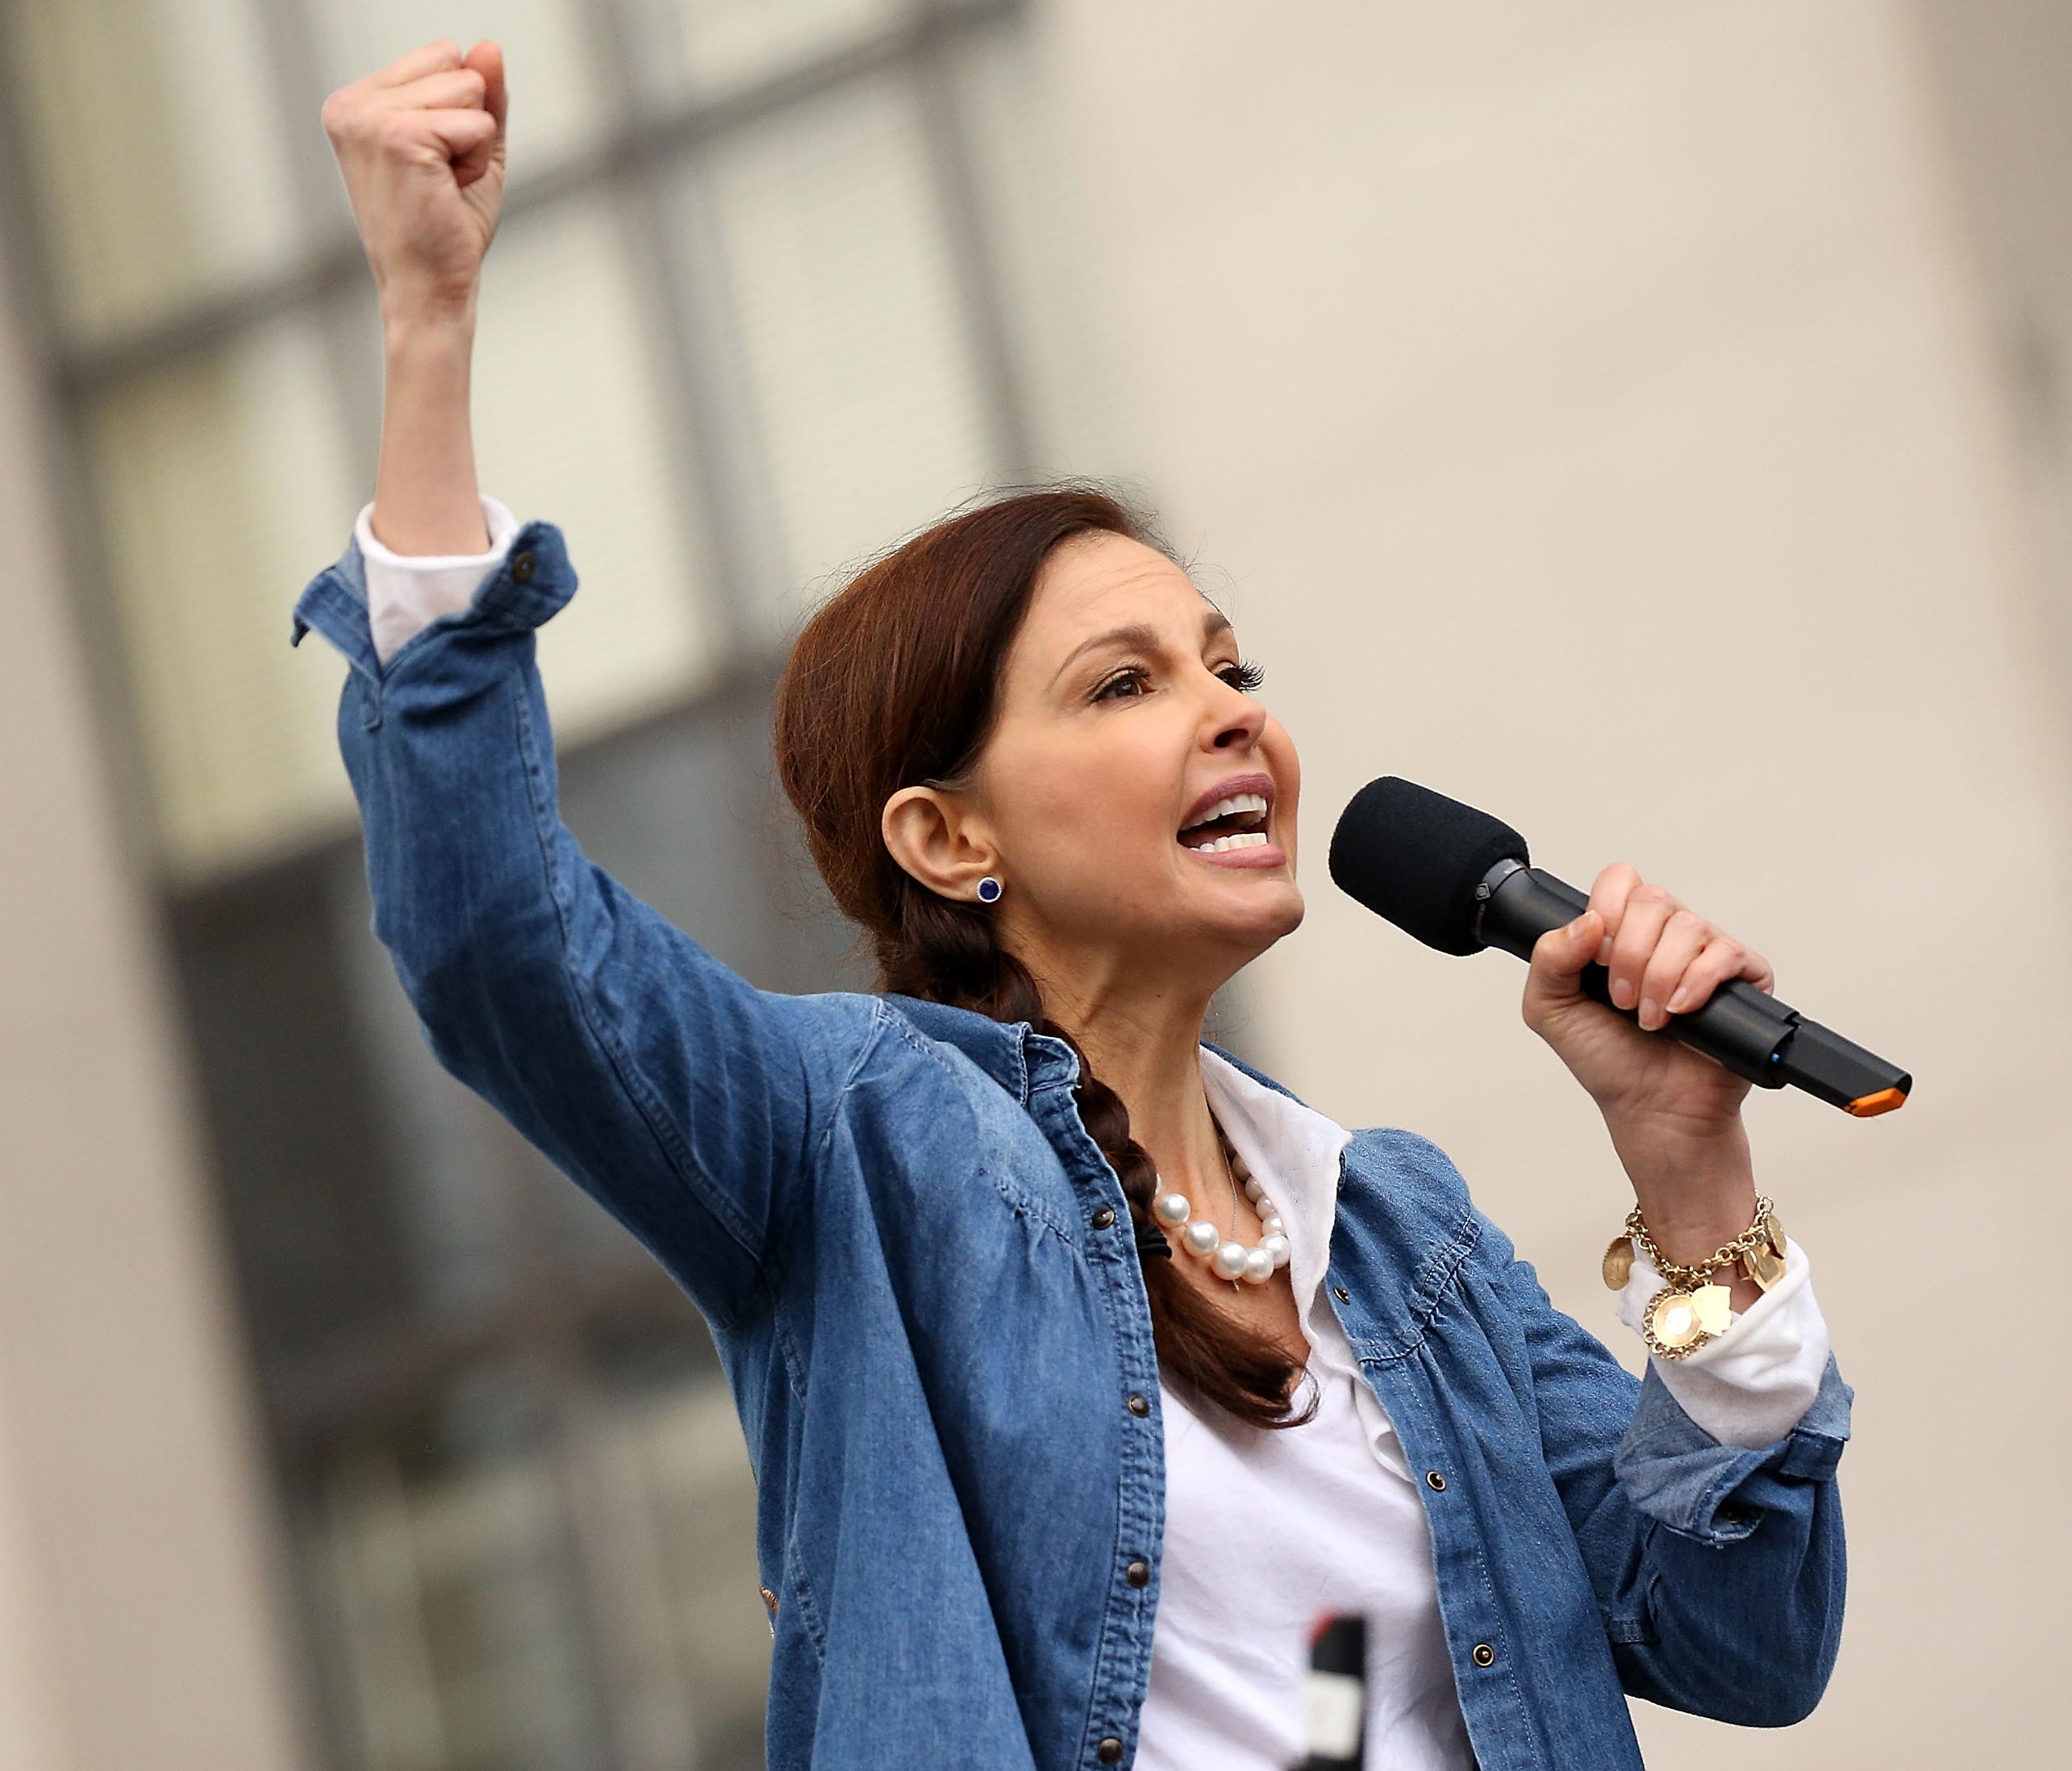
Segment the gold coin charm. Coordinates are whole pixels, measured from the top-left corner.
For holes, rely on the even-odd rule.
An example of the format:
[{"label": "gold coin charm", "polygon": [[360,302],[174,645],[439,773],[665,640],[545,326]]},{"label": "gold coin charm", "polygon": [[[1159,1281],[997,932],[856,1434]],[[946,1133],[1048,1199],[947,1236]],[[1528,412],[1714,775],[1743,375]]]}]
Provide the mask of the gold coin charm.
[{"label": "gold coin charm", "polygon": [[1708,1336],[1716,1336],[1725,1331],[1731,1322],[1731,1294],[1728,1287],[1716,1283],[1702,1286],[1694,1295],[1693,1304],[1699,1321]]},{"label": "gold coin charm", "polygon": [[1766,1213],[1765,1228],[1770,1246],[1782,1261],[1786,1256],[1786,1236],[1781,1219],[1773,1208]]},{"label": "gold coin charm", "polygon": [[1758,1245],[1749,1249],[1743,1258],[1742,1265],[1749,1277],[1766,1291],[1774,1287],[1784,1276],[1785,1268],[1782,1260],[1768,1247]]},{"label": "gold coin charm", "polygon": [[1651,1350],[1669,1359],[1682,1359],[1708,1337],[1699,1315],[1693,1294],[1666,1286],[1651,1299],[1644,1317],[1644,1337]]},{"label": "gold coin charm", "polygon": [[1613,1240],[1606,1250],[1602,1264],[1602,1275],[1607,1288],[1615,1292],[1624,1290],[1630,1276],[1634,1258],[1633,1245],[1630,1237],[1623,1234]]}]

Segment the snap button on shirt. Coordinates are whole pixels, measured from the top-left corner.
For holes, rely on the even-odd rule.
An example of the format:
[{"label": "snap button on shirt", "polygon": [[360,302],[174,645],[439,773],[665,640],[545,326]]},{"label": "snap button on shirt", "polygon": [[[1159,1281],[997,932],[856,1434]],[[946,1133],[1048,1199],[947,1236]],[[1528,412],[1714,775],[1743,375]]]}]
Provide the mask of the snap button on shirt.
[{"label": "snap button on shirt", "polygon": [[1101,1740],[1097,1748],[1098,1757],[1104,1764],[1119,1763],[1124,1750],[1122,1743],[1119,1739],[1111,1736]]},{"label": "snap button on shirt", "polygon": [[1496,1656],[1493,1647],[1486,1643],[1478,1643],[1472,1648],[1471,1654],[1474,1663],[1478,1666],[1486,1668],[1492,1665]]},{"label": "snap button on shirt", "polygon": [[529,551],[519,551],[512,556],[511,563],[511,577],[520,583],[531,581],[536,568],[536,556]]}]

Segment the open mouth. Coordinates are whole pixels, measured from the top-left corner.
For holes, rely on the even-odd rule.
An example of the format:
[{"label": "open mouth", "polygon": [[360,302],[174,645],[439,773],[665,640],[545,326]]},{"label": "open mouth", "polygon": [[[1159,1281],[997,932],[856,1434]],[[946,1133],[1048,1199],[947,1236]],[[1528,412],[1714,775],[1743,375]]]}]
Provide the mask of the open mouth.
[{"label": "open mouth", "polygon": [[1265,845],[1269,840],[1266,830],[1269,802],[1265,795],[1254,792],[1239,792],[1221,798],[1178,832],[1178,840],[1182,845],[1200,852],[1218,853]]}]

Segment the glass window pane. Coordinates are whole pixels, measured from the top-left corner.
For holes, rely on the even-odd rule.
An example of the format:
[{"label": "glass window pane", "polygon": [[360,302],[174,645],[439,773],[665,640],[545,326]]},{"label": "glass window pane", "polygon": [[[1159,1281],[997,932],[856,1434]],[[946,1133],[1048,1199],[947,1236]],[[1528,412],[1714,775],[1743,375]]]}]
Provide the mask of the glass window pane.
[{"label": "glass window pane", "polygon": [[435,1408],[355,1436],[324,1455],[299,1506],[301,1562],[323,1648],[340,1764],[356,1771],[573,1771],[602,1764],[605,1731],[599,1723],[541,1398],[515,1373],[493,1370],[458,1377]]},{"label": "glass window pane", "polygon": [[969,40],[958,56],[958,114],[971,151],[971,166],[986,221],[987,239],[1039,473],[1081,475],[1136,475],[1144,467],[1126,429],[1119,373],[1089,246],[1081,173],[1055,127],[1044,47],[1037,34],[1019,31],[982,32]]},{"label": "glass window pane", "polygon": [[541,517],[562,527],[583,587],[572,603],[540,631],[540,659],[559,740],[576,740],[683,698],[708,678],[724,639],[694,513],[686,507],[670,426],[682,415],[668,408],[666,384],[626,256],[624,231],[611,205],[591,202],[561,204],[503,230],[489,254],[480,303],[474,394],[477,445],[482,483],[524,520]]},{"label": "glass window pane", "polygon": [[220,1211],[250,1342],[270,1395],[286,1371],[323,1365],[339,1348],[364,1344],[411,1313],[414,1302],[394,1163],[381,1131],[381,1085],[355,1026],[351,984],[328,922],[327,859],[286,864],[177,905],[168,917],[196,1079],[206,1111]]},{"label": "glass window pane", "polygon": [[431,7],[417,0],[312,0],[311,12],[320,76],[327,90],[361,79],[421,44],[448,37],[465,51],[482,38],[493,39],[504,49],[511,98],[510,115],[511,175],[514,185],[536,169],[594,143],[610,117],[588,23],[569,0],[444,0]]},{"label": "glass window pane", "polygon": [[319,321],[297,318],[257,327],[230,346],[180,359],[103,395],[87,413],[87,439],[97,473],[143,747],[158,812],[161,853],[173,880],[191,884],[221,868],[298,848],[344,820],[352,803],[336,748],[334,720],[344,663],[327,645],[288,646],[290,608],[308,577],[340,553],[348,537],[355,490]]},{"label": "glass window pane", "polygon": [[680,1316],[617,1325],[611,1334],[593,1336],[590,1356],[601,1391],[594,1456],[623,1556],[621,1600],[654,1656],[644,1670],[655,1692],[655,1707],[671,1715],[678,1736],[668,1761],[713,1766],[757,1764],[771,1650],[768,1614],[759,1594],[756,1490],[738,1417],[705,1329],[686,1304]]},{"label": "glass window pane", "polygon": [[709,97],[781,73],[806,60],[862,40],[896,23],[910,8],[906,0],[629,0],[643,66],[657,95],[668,98]]},{"label": "glass window pane", "polygon": [[717,237],[732,346],[749,410],[747,424],[761,447],[790,585],[811,581],[872,552],[983,486],[991,471],[987,419],[920,119],[910,88],[894,80],[874,80],[815,106],[782,113],[723,143],[683,183],[684,225],[693,237]]},{"label": "glass window pane", "polygon": [[140,325],[177,305],[219,293],[288,264],[302,235],[281,141],[280,84],[269,68],[253,0],[46,0],[0,9],[0,40],[47,226],[55,306],[63,330],[76,340]]}]

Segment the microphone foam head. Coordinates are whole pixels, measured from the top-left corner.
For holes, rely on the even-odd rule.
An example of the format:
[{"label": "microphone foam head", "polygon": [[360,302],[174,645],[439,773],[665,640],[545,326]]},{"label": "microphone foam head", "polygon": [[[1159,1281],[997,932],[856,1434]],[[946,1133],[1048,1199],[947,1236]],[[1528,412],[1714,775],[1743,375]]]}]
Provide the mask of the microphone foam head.
[{"label": "microphone foam head", "polygon": [[1529,864],[1528,844],[1516,831],[1487,814],[1398,777],[1383,777],[1363,787],[1348,806],[1334,831],[1328,860],[1331,877],[1348,894],[1424,944],[1452,955],[1471,955],[1486,945],[1474,933],[1477,909],[1474,889],[1498,863],[1508,858]]}]

